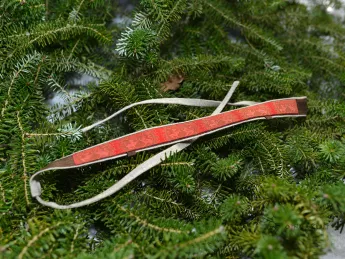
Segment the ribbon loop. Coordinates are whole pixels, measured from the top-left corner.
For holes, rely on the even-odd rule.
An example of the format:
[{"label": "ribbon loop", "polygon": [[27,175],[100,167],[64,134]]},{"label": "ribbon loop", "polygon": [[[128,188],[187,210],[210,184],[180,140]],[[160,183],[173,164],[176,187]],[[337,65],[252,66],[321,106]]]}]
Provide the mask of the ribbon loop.
[{"label": "ribbon loop", "polygon": [[[227,128],[246,122],[262,119],[267,119],[283,117],[297,117],[306,116],[307,110],[306,97],[302,97],[281,99],[260,103],[249,101],[244,101],[236,103],[228,103],[239,83],[235,80],[226,96],[221,102],[209,100],[170,98],[166,98],[144,101],[130,105],[122,109],[103,120],[82,129],[83,133],[95,127],[116,116],[128,109],[140,104],[156,103],[165,104],[177,104],[193,106],[209,107],[216,106],[216,108],[211,115],[198,119],[185,122],[166,125],[147,129],[96,145],[55,161],[51,163],[46,167],[35,173],[30,179],[30,187],[32,196],[43,205],[58,209],[65,209],[81,207],[96,202],[113,194],[142,174],[176,153],[186,148],[200,137]],[[80,202],[75,203],[68,205],[60,205],[53,202],[44,201],[40,198],[41,192],[41,185],[35,178],[41,173],[50,170],[75,168],[100,162],[125,156],[132,156],[141,151],[152,149],[168,145],[172,146],[158,153],[142,163],[112,186],[98,195]],[[247,107],[221,113],[221,112],[227,104],[238,106],[249,106]]]}]

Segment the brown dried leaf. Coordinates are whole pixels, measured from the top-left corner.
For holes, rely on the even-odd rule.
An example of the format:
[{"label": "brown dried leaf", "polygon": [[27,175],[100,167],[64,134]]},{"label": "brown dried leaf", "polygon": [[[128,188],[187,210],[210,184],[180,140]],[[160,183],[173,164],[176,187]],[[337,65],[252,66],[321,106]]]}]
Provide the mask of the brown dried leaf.
[{"label": "brown dried leaf", "polygon": [[180,87],[182,82],[183,82],[184,78],[182,75],[173,75],[169,77],[167,81],[161,84],[161,91],[166,92],[169,90],[176,90]]}]

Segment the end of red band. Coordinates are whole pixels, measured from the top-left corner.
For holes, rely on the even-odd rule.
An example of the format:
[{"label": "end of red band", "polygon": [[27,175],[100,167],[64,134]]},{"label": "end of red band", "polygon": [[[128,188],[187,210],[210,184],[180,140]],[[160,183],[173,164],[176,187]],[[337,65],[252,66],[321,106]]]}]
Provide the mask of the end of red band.
[{"label": "end of red band", "polygon": [[308,111],[307,100],[306,98],[302,99],[296,99],[297,106],[298,110],[298,113],[301,115],[306,115]]}]

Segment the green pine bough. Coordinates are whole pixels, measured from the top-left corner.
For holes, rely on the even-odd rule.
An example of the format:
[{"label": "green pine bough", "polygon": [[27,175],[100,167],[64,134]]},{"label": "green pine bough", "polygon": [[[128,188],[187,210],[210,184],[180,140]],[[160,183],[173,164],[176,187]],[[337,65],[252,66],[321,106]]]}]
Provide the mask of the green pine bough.
[{"label": "green pine bough", "polygon": [[[254,1],[194,0],[149,0],[133,1],[134,11],[124,13],[125,8],[113,0],[24,1],[0,1],[0,258],[319,258],[330,245],[326,227],[343,230],[345,222],[345,110],[344,43],[345,31],[341,19],[328,14],[327,7],[342,8],[340,1],[316,1],[308,8],[296,1],[272,0]],[[200,139],[183,151],[169,158],[128,185],[115,195],[83,208],[61,211],[42,206],[31,198],[28,181],[32,174],[57,159],[93,145],[146,128],[200,118],[211,113],[213,109],[170,105],[148,105],[134,107],[121,116],[83,134],[79,130],[130,104],[149,99],[176,97],[222,100],[234,80],[242,81],[231,101],[247,100],[260,101],[296,96],[307,96],[309,111],[306,119],[280,119],[246,123]],[[147,151],[130,157],[72,170],[44,173],[40,180],[44,185],[43,199],[68,204],[92,197],[115,183],[139,164],[153,156],[155,152]],[[69,78],[76,73],[90,75],[99,81],[77,89],[72,87]],[[64,101],[49,107],[46,102],[53,94]],[[123,16],[130,17],[130,22],[114,23],[111,19]],[[174,84],[174,90],[164,91],[161,85]],[[173,78],[183,78],[176,83]]]}]

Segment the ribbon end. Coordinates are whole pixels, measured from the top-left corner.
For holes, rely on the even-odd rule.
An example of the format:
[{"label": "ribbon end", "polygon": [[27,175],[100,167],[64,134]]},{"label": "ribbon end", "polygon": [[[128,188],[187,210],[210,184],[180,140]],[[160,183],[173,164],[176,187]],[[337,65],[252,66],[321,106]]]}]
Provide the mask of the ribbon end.
[{"label": "ribbon end", "polygon": [[75,166],[75,161],[74,163],[73,156],[71,155],[69,156],[67,156],[53,162],[49,164],[45,167],[40,170],[52,169],[56,167],[57,168],[66,168],[70,167]]},{"label": "ribbon end", "polygon": [[41,187],[40,182],[39,182],[35,180],[31,180],[30,188],[32,197],[36,197],[41,195]]},{"label": "ribbon end", "polygon": [[296,99],[297,106],[299,115],[307,115],[308,109],[307,102],[307,98],[303,98],[299,99]]}]

